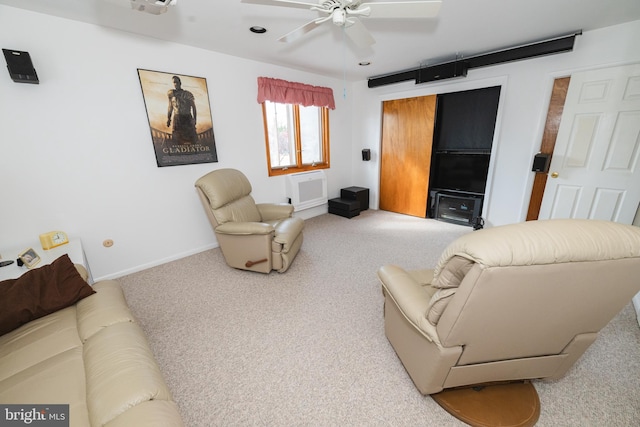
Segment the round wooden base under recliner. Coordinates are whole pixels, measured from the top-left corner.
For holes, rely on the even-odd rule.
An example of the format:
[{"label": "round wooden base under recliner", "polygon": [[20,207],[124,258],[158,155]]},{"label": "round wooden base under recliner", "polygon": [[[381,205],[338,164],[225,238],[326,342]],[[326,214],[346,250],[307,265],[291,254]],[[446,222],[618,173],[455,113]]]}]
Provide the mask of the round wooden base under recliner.
[{"label": "round wooden base under recliner", "polygon": [[535,425],[540,415],[540,404],[537,392],[533,385],[528,381],[493,384],[462,388],[448,389],[431,396],[436,402],[451,414],[462,421],[474,427],[488,427],[492,426],[511,427],[529,427]]}]

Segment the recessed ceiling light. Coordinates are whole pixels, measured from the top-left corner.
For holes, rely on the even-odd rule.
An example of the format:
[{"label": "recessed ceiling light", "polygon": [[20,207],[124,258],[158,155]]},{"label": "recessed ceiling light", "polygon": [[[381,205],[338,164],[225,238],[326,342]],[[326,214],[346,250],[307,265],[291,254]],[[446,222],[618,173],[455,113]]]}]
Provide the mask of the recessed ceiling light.
[{"label": "recessed ceiling light", "polygon": [[262,34],[267,32],[266,28],[259,26],[252,26],[251,28],[250,26],[250,31],[257,34]]},{"label": "recessed ceiling light", "polygon": [[362,61],[357,65],[364,66],[368,66],[372,63],[368,61]]}]

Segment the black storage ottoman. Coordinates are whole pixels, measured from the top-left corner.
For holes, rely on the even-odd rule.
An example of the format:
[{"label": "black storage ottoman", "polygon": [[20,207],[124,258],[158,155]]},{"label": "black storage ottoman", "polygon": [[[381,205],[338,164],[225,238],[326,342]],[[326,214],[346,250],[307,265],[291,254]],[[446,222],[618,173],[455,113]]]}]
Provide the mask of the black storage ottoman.
[{"label": "black storage ottoman", "polygon": [[369,206],[369,189],[362,187],[353,186],[351,187],[343,188],[340,195],[342,199],[355,200],[359,202],[360,206],[360,211],[368,210]]},{"label": "black storage ottoman", "polygon": [[360,202],[356,200],[352,200],[340,198],[337,198],[328,200],[328,211],[333,214],[349,218],[359,215],[360,211]]}]

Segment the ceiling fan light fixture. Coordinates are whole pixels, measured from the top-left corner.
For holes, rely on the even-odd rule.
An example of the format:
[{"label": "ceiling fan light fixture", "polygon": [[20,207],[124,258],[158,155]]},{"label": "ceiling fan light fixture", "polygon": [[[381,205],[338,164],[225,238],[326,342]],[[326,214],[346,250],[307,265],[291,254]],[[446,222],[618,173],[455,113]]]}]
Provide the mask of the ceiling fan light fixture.
[{"label": "ceiling fan light fixture", "polygon": [[253,26],[249,28],[250,31],[257,34],[263,34],[267,32],[267,29],[261,26]]},{"label": "ceiling fan light fixture", "polygon": [[337,9],[333,12],[332,17],[332,19],[334,24],[341,27],[346,25],[347,22],[346,15],[345,11],[341,9]]},{"label": "ceiling fan light fixture", "polygon": [[159,15],[167,12],[169,6],[174,6],[177,2],[177,0],[130,0],[130,4],[132,9],[142,12],[157,15]]},{"label": "ceiling fan light fixture", "polygon": [[281,42],[293,42],[314,29],[318,28],[324,22],[331,21],[334,25],[342,28],[349,39],[359,48],[367,48],[374,44],[375,40],[359,18],[407,19],[426,18],[435,18],[438,14],[442,0],[404,0],[392,2],[384,1],[371,3],[367,0],[314,0],[314,2],[297,0],[241,0],[242,3],[246,3],[299,8],[307,8],[322,15],[289,32],[277,40]]}]

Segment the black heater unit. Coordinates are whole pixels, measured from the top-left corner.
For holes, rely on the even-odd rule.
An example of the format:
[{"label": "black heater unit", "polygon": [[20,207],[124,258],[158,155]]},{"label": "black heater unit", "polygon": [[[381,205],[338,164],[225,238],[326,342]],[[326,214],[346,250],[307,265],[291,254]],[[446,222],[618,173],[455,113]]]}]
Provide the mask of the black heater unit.
[{"label": "black heater unit", "polygon": [[483,198],[479,197],[466,196],[455,194],[438,193],[436,197],[435,208],[435,218],[439,220],[457,224],[476,227],[482,220],[480,216],[481,214]]}]

